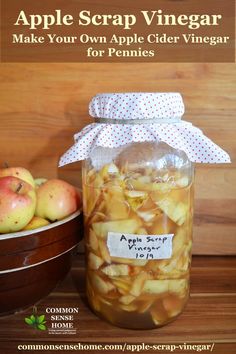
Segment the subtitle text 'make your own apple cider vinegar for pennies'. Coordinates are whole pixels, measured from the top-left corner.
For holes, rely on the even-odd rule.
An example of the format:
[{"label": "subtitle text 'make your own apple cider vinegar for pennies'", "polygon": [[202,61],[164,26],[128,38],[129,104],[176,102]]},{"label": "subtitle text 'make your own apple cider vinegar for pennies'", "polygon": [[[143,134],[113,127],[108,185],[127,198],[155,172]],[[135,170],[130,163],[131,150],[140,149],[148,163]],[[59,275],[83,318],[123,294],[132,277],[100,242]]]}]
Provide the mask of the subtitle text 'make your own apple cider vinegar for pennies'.
[{"label": "subtitle text 'make your own apple cider vinegar for pennies'", "polygon": [[87,126],[79,133],[75,135],[75,144],[61,157],[60,166],[83,159],[83,207],[85,232],[87,284],[87,295],[90,306],[97,315],[118,326],[128,328],[145,329],[159,327],[175,319],[183,310],[189,295],[189,281],[192,241],[194,162],[207,163],[218,163],[231,162],[228,154],[210,140],[197,128],[188,122],[180,120],[184,113],[184,105],[180,93],[110,93],[96,95],[92,100],[89,107],[90,115],[95,118],[95,122]]}]

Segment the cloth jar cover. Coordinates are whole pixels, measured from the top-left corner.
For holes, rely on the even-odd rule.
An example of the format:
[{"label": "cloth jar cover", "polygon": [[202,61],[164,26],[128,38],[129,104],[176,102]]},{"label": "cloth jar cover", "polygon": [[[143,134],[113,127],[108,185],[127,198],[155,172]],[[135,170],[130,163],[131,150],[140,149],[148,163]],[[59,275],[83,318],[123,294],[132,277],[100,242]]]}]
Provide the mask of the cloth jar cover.
[{"label": "cloth jar cover", "polygon": [[192,162],[203,163],[230,163],[230,157],[226,152],[204,135],[202,131],[188,122],[181,120],[184,113],[184,105],[182,97],[179,93],[108,93],[96,95],[91,101],[89,107],[89,112],[91,116],[95,118],[95,123],[90,124],[74,135],[75,144],[62,156],[59,162],[59,166],[61,166],[88,158],[91,152],[95,147],[100,146],[110,148],[116,148],[132,142],[159,141],[164,142],[174,148],[184,151]]}]

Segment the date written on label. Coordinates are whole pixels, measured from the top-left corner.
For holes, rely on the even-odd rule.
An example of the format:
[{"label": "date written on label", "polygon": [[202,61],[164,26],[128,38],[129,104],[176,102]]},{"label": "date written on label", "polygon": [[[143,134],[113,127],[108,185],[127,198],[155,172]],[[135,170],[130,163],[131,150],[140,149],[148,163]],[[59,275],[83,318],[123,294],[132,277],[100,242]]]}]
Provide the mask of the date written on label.
[{"label": "date written on label", "polygon": [[148,259],[152,260],[157,259],[167,259],[171,258],[172,254],[172,241],[174,234],[154,235],[140,235],[120,233],[108,232],[107,245],[109,252],[112,257],[118,257],[130,259]]}]

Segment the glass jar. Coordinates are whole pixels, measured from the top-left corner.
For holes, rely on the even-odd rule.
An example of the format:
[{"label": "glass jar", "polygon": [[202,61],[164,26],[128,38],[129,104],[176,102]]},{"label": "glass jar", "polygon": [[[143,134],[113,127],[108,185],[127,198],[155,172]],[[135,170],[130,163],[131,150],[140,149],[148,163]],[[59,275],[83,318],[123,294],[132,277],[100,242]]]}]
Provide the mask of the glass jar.
[{"label": "glass jar", "polygon": [[212,141],[198,128],[183,119],[184,105],[181,94],[172,92],[162,93],[132,92],[134,93],[105,93],[94,96],[89,105],[89,114],[94,118],[94,122],[85,127],[74,136],[75,143],[60,159],[59,166],[83,160],[83,205],[85,229],[87,285],[87,293],[90,306],[97,315],[120,327],[143,329],[162,326],[177,317],[183,310],[189,295],[189,277],[191,257],[193,206],[193,163],[230,163],[230,156]]},{"label": "glass jar", "polygon": [[83,195],[87,275],[86,277],[88,301],[93,311],[99,316],[120,327],[139,329],[145,329],[159,327],[175,319],[183,310],[189,295],[189,277],[191,257],[193,206],[193,165],[183,151],[171,147],[163,142],[135,142],[116,148],[95,147],[88,158],[83,163]]}]

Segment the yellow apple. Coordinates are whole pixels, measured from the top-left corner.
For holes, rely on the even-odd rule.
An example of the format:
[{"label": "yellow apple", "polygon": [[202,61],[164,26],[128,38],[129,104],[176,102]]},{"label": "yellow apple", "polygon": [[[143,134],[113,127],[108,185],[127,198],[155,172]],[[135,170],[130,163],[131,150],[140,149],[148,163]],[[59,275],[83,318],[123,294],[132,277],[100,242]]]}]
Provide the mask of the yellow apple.
[{"label": "yellow apple", "polygon": [[35,184],[34,179],[30,172],[26,169],[22,167],[8,167],[0,169],[0,177],[13,176],[19,178],[24,181],[28,183],[33,187],[35,187]]},{"label": "yellow apple", "polygon": [[41,185],[47,181],[47,179],[43,177],[39,178],[34,179],[35,185],[36,189],[37,188]]},{"label": "yellow apple", "polygon": [[47,220],[43,218],[36,216],[34,216],[29,223],[25,226],[23,230],[31,230],[39,228],[47,225],[51,223]]}]

